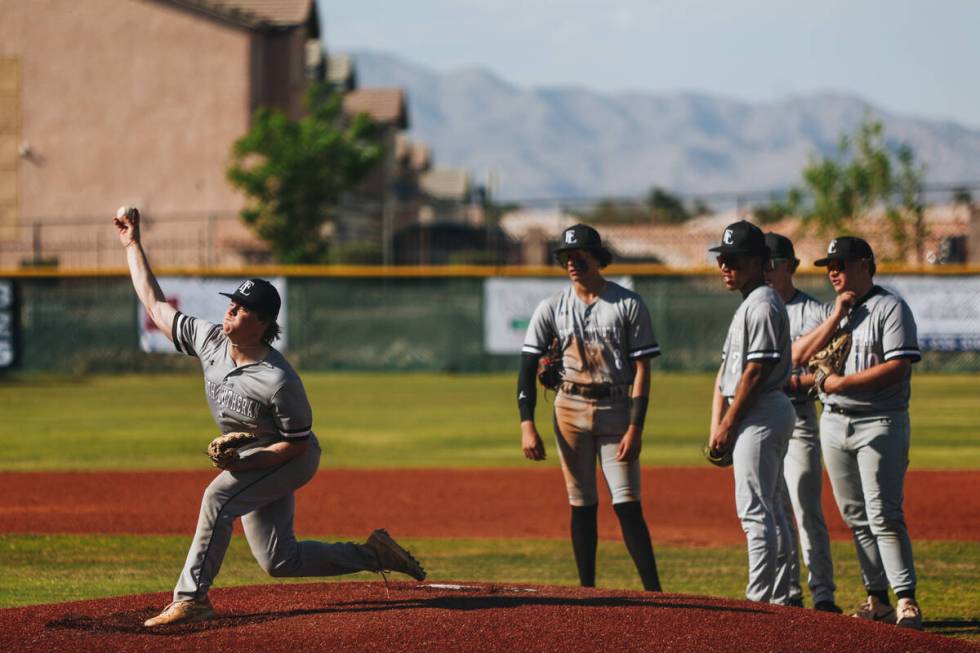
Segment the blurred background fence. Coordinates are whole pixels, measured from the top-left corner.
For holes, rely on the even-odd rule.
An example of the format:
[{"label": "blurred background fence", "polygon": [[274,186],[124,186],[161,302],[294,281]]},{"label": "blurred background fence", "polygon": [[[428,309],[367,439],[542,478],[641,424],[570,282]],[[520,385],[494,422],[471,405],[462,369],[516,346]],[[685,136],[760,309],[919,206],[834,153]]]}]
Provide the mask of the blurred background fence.
[{"label": "blurred background fence", "polygon": [[[407,276],[293,276],[288,278],[287,311],[288,359],[304,370],[422,370],[460,372],[516,370],[518,355],[488,354],[484,344],[484,275],[462,273],[457,275]],[[16,278],[20,300],[20,357],[18,369],[29,372],[82,373],[193,369],[198,362],[185,356],[142,353],[139,348],[137,301],[126,276],[34,276]],[[716,370],[728,322],[740,298],[724,289],[716,274],[707,274],[633,275],[634,288],[647,301],[664,354],[653,365],[662,370]],[[919,370],[980,372],[980,354],[976,351],[926,352]],[[833,296],[824,276],[797,275],[798,287],[828,301]],[[216,296],[213,301],[220,308],[225,300]],[[229,278],[231,288],[238,279]]]}]

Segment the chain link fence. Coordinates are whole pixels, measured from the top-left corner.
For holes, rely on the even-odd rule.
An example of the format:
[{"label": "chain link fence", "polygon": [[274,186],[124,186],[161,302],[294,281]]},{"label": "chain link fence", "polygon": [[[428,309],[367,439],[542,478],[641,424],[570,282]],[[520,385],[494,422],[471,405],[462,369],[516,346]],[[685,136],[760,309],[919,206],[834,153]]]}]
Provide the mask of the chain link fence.
[{"label": "chain link fence", "polygon": [[[308,370],[354,370],[474,372],[516,370],[518,355],[487,354],[484,344],[484,278],[477,276],[391,277],[325,277],[305,276],[288,278],[288,357],[297,367]],[[20,371],[76,374],[191,369],[198,363],[185,356],[142,353],[138,346],[137,302],[128,277],[105,277],[18,278],[21,303]],[[633,276],[634,286],[648,304],[664,354],[654,364],[660,370],[709,371],[717,369],[727,326],[740,298],[725,290],[716,275],[652,276]],[[975,351],[925,352],[918,371],[980,372],[980,354]],[[826,301],[833,295],[823,276],[798,275],[798,287]]]}]

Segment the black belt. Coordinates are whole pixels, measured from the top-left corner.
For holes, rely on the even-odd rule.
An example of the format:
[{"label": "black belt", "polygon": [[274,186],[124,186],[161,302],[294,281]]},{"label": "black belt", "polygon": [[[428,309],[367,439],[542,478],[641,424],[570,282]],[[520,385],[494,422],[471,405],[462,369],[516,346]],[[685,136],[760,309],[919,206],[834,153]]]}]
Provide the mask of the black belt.
[{"label": "black belt", "polygon": [[561,389],[564,393],[592,399],[615,398],[627,397],[629,385],[582,385],[569,382],[566,382],[561,385]]},{"label": "black belt", "polygon": [[824,409],[832,413],[848,417],[866,415],[870,414],[868,411],[856,411],[843,408],[830,404],[825,404]]}]

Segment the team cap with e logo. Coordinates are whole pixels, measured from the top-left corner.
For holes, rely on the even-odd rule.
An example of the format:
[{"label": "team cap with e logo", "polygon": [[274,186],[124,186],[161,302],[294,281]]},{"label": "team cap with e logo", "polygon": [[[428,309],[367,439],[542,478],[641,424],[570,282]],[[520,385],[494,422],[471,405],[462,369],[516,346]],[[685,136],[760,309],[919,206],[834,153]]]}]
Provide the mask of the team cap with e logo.
[{"label": "team cap with e logo", "polygon": [[603,246],[601,238],[598,232],[593,228],[584,224],[576,224],[564,230],[561,237],[558,247],[554,250],[555,255],[560,252],[581,249],[605,252],[608,256],[608,250]]},{"label": "team cap with e logo", "polygon": [[242,282],[233,293],[218,293],[224,296],[228,297],[240,305],[276,320],[281,307],[281,299],[277,290],[271,283],[263,279],[253,278]]},{"label": "team cap with e logo", "polygon": [[842,236],[831,241],[828,247],[827,256],[814,262],[814,265],[822,267],[827,265],[831,260],[874,259],[874,254],[869,244],[864,240],[860,238],[851,236]]},{"label": "team cap with e logo", "polygon": [[720,245],[712,247],[709,251],[721,254],[738,254],[754,256],[769,256],[769,249],[766,244],[765,236],[760,228],[745,220],[741,220],[726,227]]}]

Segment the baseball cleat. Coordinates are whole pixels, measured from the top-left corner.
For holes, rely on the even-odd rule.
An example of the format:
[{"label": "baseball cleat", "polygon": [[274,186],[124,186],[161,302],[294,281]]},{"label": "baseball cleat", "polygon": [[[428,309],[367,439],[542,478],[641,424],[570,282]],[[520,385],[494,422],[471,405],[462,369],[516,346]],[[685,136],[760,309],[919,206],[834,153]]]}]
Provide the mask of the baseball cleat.
[{"label": "baseball cleat", "polygon": [[172,602],[158,615],[144,622],[144,626],[149,627],[197,622],[207,620],[215,615],[214,609],[208,598],[198,600],[189,599]]},{"label": "baseball cleat", "polygon": [[843,610],[831,600],[825,600],[814,603],[814,610],[837,614],[842,614]]},{"label": "baseball cleat", "polygon": [[857,618],[890,624],[894,624],[896,620],[895,611],[893,607],[880,601],[876,596],[868,596],[866,602],[858,607],[856,611],[851,616]]},{"label": "baseball cleat", "polygon": [[907,598],[903,598],[898,601],[896,625],[917,630],[922,630],[922,615],[919,607],[915,600]]},{"label": "baseball cleat", "polygon": [[426,573],[420,564],[407,550],[402,547],[389,535],[385,529],[376,529],[369,537],[365,545],[375,556],[379,572],[392,571],[406,574],[419,581],[425,580]]},{"label": "baseball cleat", "polygon": [[804,602],[802,598],[793,598],[788,600],[784,605],[790,607],[804,608]]}]

